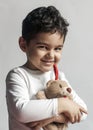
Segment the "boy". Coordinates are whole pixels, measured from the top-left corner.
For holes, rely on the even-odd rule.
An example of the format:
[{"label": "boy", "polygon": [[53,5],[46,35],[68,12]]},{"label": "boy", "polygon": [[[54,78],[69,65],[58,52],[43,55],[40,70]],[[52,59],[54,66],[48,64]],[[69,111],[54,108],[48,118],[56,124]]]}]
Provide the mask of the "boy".
[{"label": "boy", "polygon": [[[19,45],[22,51],[26,53],[27,58],[27,62],[23,65],[15,68],[8,73],[6,80],[6,96],[8,109],[9,117],[9,130],[29,130],[33,129],[31,128],[30,127],[35,126],[36,122],[44,120],[49,120],[49,122],[67,122],[67,120],[72,123],[79,122],[87,117],[86,105],[75,92],[72,88],[73,100],[74,101],[72,101],[68,99],[60,98],[41,100],[37,100],[35,96],[38,91],[44,89],[46,85],[47,82],[52,79],[55,79],[53,68],[53,64],[58,64],[61,58],[62,50],[67,32],[67,28],[68,24],[66,20],[64,19],[56,8],[52,6],[48,6],[50,7],[40,7],[36,9],[29,13],[23,21],[22,28],[22,35],[19,39]],[[71,87],[65,77],[63,72],[59,72],[59,79],[61,79],[67,82],[69,86],[70,87]],[[61,118],[61,113],[65,116]],[[30,122],[34,122],[30,126],[29,124]]]}]

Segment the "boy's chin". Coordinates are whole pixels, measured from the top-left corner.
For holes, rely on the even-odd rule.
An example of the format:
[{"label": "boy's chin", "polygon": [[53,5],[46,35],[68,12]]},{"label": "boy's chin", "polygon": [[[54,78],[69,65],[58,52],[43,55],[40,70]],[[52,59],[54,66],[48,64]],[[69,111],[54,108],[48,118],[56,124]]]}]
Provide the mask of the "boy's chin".
[{"label": "boy's chin", "polygon": [[44,67],[41,69],[39,69],[43,72],[47,72],[51,70],[53,66],[49,67]]}]

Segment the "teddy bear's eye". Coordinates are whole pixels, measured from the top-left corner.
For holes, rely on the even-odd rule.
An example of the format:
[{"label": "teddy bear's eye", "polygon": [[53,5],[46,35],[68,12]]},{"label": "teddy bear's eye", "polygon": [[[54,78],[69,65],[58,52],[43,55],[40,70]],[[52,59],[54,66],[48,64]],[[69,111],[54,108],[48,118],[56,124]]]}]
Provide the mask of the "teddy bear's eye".
[{"label": "teddy bear's eye", "polygon": [[63,85],[59,84],[59,87],[62,88],[62,86]]}]

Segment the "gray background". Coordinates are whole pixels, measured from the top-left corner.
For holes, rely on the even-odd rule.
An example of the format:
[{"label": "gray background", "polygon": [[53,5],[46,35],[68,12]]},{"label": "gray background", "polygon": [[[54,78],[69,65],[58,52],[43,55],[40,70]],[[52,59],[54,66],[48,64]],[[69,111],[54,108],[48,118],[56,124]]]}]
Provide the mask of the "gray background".
[{"label": "gray background", "polygon": [[93,78],[92,80],[93,68],[93,16],[93,1],[91,0],[0,0],[0,60],[0,112],[0,130],[8,130],[8,117],[6,105],[5,94],[5,77],[9,70],[24,63],[26,59],[24,54],[23,54],[19,48],[18,43],[18,39],[21,34],[21,23],[23,19],[27,14],[30,11],[35,8],[39,6],[55,5],[61,12],[61,13],[69,22],[70,23],[69,32],[66,39],[64,48],[63,49],[63,53],[62,60],[59,67],[65,72],[67,78],[72,86],[83,100],[85,101],[88,107],[88,118],[84,121],[78,124],[70,125],[69,130],[93,130],[93,121],[92,100],[93,90],[92,86]]}]

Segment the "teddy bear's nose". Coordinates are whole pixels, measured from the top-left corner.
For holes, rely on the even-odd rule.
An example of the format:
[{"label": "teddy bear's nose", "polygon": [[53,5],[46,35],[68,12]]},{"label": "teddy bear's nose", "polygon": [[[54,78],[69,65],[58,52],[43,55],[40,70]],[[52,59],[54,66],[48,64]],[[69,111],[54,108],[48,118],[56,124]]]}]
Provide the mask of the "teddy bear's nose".
[{"label": "teddy bear's nose", "polygon": [[67,90],[70,94],[71,92],[71,88],[67,88]]}]

